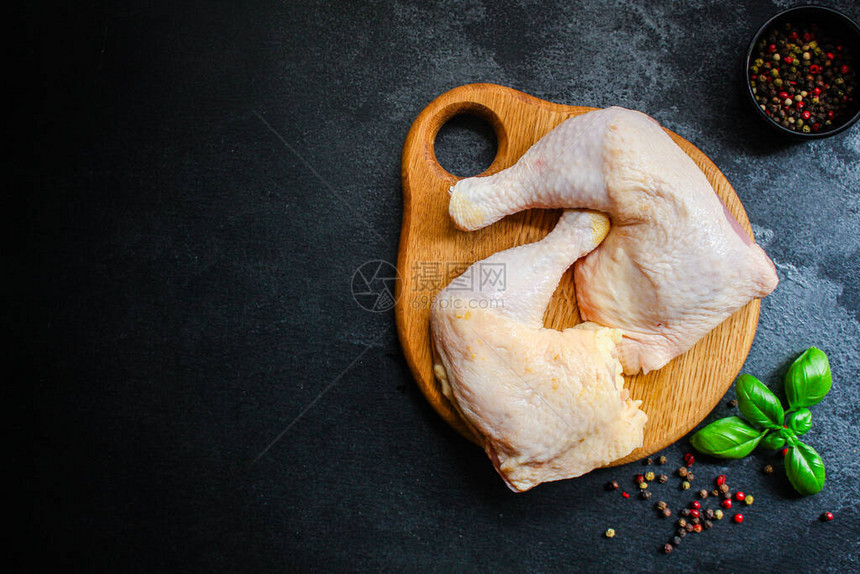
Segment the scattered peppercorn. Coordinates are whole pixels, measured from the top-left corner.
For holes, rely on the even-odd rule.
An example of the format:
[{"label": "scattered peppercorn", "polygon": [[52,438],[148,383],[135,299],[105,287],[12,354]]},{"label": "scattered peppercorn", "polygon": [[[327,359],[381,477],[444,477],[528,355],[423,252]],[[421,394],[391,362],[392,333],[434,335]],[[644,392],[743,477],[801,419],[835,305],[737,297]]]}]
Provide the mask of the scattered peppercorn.
[{"label": "scattered peppercorn", "polygon": [[730,499],[726,499],[721,502],[721,506],[726,509],[731,509],[732,505],[732,501]]},{"label": "scattered peppercorn", "polygon": [[677,536],[674,536],[672,541],[675,546],[677,546],[681,544],[681,541],[682,543],[681,537],[676,535]]},{"label": "scattered peppercorn", "polygon": [[667,554],[672,552],[673,551],[673,547],[672,544],[668,543],[666,543],[663,548],[663,552]]},{"label": "scattered peppercorn", "polygon": [[624,492],[621,493],[625,499],[629,499],[630,495],[628,493]]},{"label": "scattered peppercorn", "polygon": [[655,473],[651,471],[650,471],[646,473],[645,474],[645,480],[651,482],[649,481],[653,481],[655,478]]},{"label": "scattered peppercorn", "polygon": [[699,491],[699,497],[703,499],[707,498],[709,494],[707,489],[703,489]]},{"label": "scattered peppercorn", "polygon": [[706,520],[703,524],[704,529],[708,529],[712,528],[713,524],[710,520]]},{"label": "scattered peppercorn", "polygon": [[637,484],[644,482],[645,479],[643,474],[637,474],[634,479]]},{"label": "scattered peppercorn", "polygon": [[687,480],[691,482],[694,480],[694,475],[692,472],[688,472],[687,476]]},{"label": "scattered peppercorn", "polygon": [[738,401],[734,399],[733,399],[729,401],[728,400],[727,406],[730,408],[736,408],[738,405]]},{"label": "scattered peppercorn", "polygon": [[724,483],[719,485],[719,491],[724,494],[729,492],[730,491],[730,487],[726,484]]},{"label": "scattered peppercorn", "polygon": [[644,490],[639,493],[640,498],[644,500],[646,500],[650,499],[652,495],[650,491]]},{"label": "scattered peppercorn", "polygon": [[672,511],[668,508],[666,508],[662,510],[662,514],[664,518],[668,518],[671,517],[672,513]]},{"label": "scattered peppercorn", "polygon": [[667,461],[667,457],[663,455],[661,455],[658,459],[658,464],[662,465],[666,463]]},{"label": "scattered peppercorn", "polygon": [[721,521],[724,516],[723,510],[717,509],[714,511],[714,518]]},{"label": "scattered peppercorn", "polygon": [[685,465],[689,467],[693,465],[695,461],[695,456],[690,453],[688,453],[684,455],[684,459]]},{"label": "scattered peppercorn", "polygon": [[605,486],[606,490],[610,491],[612,490],[616,490],[620,487],[619,486],[618,482],[613,480],[614,481],[607,482]]},{"label": "scattered peppercorn", "polygon": [[700,516],[700,511],[697,509],[694,509],[690,510],[690,516],[693,518],[699,518]]},{"label": "scattered peppercorn", "polygon": [[655,508],[660,511],[665,510],[668,506],[666,502],[664,501],[660,501],[656,503]]},{"label": "scattered peppercorn", "polygon": [[714,516],[714,510],[710,509],[706,509],[704,513],[706,519],[709,520],[713,520]]},{"label": "scattered peppercorn", "polygon": [[715,482],[718,487],[723,485],[726,483],[726,479],[725,475],[719,475],[715,480]]},{"label": "scattered peppercorn", "polygon": [[701,524],[701,518],[699,517],[693,517],[690,522],[695,526]]},{"label": "scattered peppercorn", "polygon": [[[796,25],[789,24],[773,27],[764,34],[754,49],[749,62],[749,84],[754,97],[762,110],[772,121],[792,131],[808,133],[836,127],[842,117],[850,117],[858,108],[854,92],[857,85],[857,77],[850,50],[840,50],[838,43],[825,28],[813,23]],[[731,408],[737,407],[737,400],[728,402]]]},{"label": "scattered peppercorn", "polygon": [[676,523],[679,528],[685,528],[687,524],[687,522],[684,518],[680,518]]},{"label": "scattered peppercorn", "polygon": [[823,521],[832,521],[834,517],[833,513],[828,511],[822,514],[821,519]]},{"label": "scattered peppercorn", "polygon": [[608,528],[605,532],[605,536],[608,538],[612,538],[614,537],[616,533],[614,529],[610,528]]},{"label": "scattered peppercorn", "polygon": [[652,465],[653,463],[653,459],[649,457],[644,460],[644,464],[647,465]]},{"label": "scattered peppercorn", "polygon": [[694,526],[692,523],[688,523],[685,527],[685,529],[688,533],[692,533],[694,530]]},{"label": "scattered peppercorn", "polygon": [[754,497],[751,495],[747,495],[744,500],[745,504],[748,505],[752,505],[754,502]]},{"label": "scattered peppercorn", "polygon": [[715,497],[719,496],[720,492],[719,490],[715,488],[711,491],[711,495]]},{"label": "scattered peppercorn", "polygon": [[682,466],[677,471],[677,473],[680,477],[685,478],[688,474],[688,470],[687,468]]},{"label": "scattered peppercorn", "polygon": [[643,490],[648,488],[648,483],[643,481],[639,483],[639,487],[642,491]]},{"label": "scattered peppercorn", "polygon": [[768,464],[763,468],[763,472],[766,474],[772,474],[774,469],[772,465]]},{"label": "scattered peppercorn", "polygon": [[657,476],[657,481],[661,484],[665,484],[668,480],[668,476],[665,474],[661,474]]},{"label": "scattered peppercorn", "polygon": [[734,496],[736,501],[744,501],[745,497],[745,494],[741,491],[737,491]]},{"label": "scattered peppercorn", "polygon": [[689,517],[690,515],[690,510],[685,508],[679,511],[679,514],[683,517]]},{"label": "scattered peppercorn", "polygon": [[702,525],[700,524],[697,524],[693,525],[693,531],[697,533],[701,533],[703,529]]},{"label": "scattered peppercorn", "polygon": [[736,523],[738,523],[738,524],[743,522],[744,518],[743,514],[738,513],[733,516],[732,520]]},{"label": "scattered peppercorn", "polygon": [[691,486],[690,482],[689,482],[685,480],[681,484],[681,489],[686,490],[688,490]]},{"label": "scattered peppercorn", "polygon": [[676,536],[677,536],[681,538],[685,537],[687,535],[687,531],[683,528],[678,528],[676,531]]},{"label": "scattered peppercorn", "polygon": [[695,500],[690,503],[690,508],[694,509],[698,509],[697,510],[701,508],[701,503]]}]

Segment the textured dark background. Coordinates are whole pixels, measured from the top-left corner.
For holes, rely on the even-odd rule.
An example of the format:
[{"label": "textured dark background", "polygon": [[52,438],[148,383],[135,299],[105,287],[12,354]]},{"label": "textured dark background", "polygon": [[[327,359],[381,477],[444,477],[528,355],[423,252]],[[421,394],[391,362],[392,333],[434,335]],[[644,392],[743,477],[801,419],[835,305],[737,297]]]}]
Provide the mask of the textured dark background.
[{"label": "textured dark background", "polygon": [[[9,157],[3,319],[15,340],[5,350],[12,375],[4,396],[21,417],[13,419],[10,472],[21,479],[9,496],[26,506],[21,534],[40,550],[13,554],[27,571],[48,564],[59,570],[104,571],[453,570],[739,571],[857,571],[860,533],[858,442],[860,346],[860,126],[829,140],[794,145],[778,140],[756,123],[742,96],[741,57],[752,33],[770,15],[791,2],[505,2],[414,4],[406,2],[86,2],[24,7],[9,23],[26,37],[18,48],[38,72],[35,83],[10,89],[25,101],[7,113],[7,127],[36,107],[17,152]],[[402,358],[391,313],[365,312],[349,294],[353,271],[368,260],[395,260],[401,216],[399,154],[411,121],[431,99],[454,86],[477,81],[500,83],[555,102],[642,109],[704,150],[726,174],[745,204],[758,239],[777,263],[781,285],[763,304],[758,334],[745,368],[778,390],[788,362],[813,343],[829,352],[835,381],[832,393],[816,408],[809,439],[827,462],[825,491],[807,499],[792,495],[778,461],[763,453],[735,463],[697,462],[697,487],[721,472],[756,498],[743,525],[720,523],[667,557],[656,553],[672,530],[641,501],[601,490],[613,477],[629,488],[638,464],[511,494],[481,452],[445,426],[423,400]],[[440,155],[451,169],[468,176],[492,158],[492,144],[475,122],[461,121],[445,129]],[[654,490],[675,506],[686,500],[673,481]],[[684,439],[665,452],[675,468],[689,445]],[[826,2],[860,18],[855,2]],[[766,478],[759,469],[773,460],[778,473]],[[816,521],[826,509],[837,515],[832,524]],[[709,418],[729,414],[724,400]],[[619,534],[610,541],[601,535],[611,525]]]}]

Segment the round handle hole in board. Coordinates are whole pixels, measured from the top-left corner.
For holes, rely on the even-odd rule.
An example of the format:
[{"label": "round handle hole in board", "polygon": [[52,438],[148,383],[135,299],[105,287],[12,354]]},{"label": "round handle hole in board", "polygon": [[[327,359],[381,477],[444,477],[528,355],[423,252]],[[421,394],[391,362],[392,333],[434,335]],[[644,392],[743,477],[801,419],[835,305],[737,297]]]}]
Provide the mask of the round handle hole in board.
[{"label": "round handle hole in board", "polygon": [[498,152],[498,141],[495,129],[487,120],[469,111],[456,114],[445,122],[438,131],[434,145],[436,160],[446,171],[457,177],[471,177],[485,172],[492,164]]}]

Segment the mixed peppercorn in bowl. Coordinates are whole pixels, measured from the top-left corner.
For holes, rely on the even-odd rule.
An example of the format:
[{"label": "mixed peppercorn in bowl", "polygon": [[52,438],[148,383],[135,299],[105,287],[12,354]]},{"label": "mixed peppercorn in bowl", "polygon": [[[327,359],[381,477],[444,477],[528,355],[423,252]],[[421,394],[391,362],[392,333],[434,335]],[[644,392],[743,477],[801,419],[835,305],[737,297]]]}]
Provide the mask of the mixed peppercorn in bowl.
[{"label": "mixed peppercorn in bowl", "polygon": [[748,91],[757,113],[772,127],[786,134],[800,138],[818,138],[830,136],[845,130],[860,118],[860,92],[857,88],[858,76],[855,66],[860,63],[860,27],[846,16],[834,10],[822,7],[804,6],[783,11],[772,18],[761,27],[751,42],[746,59],[745,72]]}]

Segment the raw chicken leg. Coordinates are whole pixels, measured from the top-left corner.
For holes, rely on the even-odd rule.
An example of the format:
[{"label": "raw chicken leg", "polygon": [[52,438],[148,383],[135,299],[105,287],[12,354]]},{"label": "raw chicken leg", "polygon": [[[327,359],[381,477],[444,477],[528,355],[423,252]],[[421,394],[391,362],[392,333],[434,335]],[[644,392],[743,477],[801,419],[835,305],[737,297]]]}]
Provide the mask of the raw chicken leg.
[{"label": "raw chicken leg", "polygon": [[[608,218],[598,213],[570,211],[563,214],[555,229],[542,241],[502,251],[474,264],[462,277],[472,278],[471,288],[463,289],[465,281],[456,280],[435,297],[431,314],[431,326],[436,355],[434,370],[445,394],[480,441],[497,470],[512,490],[525,491],[540,483],[577,476],[624,456],[642,444],[646,416],[628,396],[615,348],[621,337],[619,330],[584,324],[562,331],[543,328],[543,315],[560,278],[573,261],[593,249],[608,232]],[[485,280],[488,276],[497,278],[491,286]],[[504,269],[503,279],[495,272]]]},{"label": "raw chicken leg", "polygon": [[575,267],[577,302],[584,319],[622,330],[624,338],[618,349],[626,374],[658,369],[693,346],[696,342],[751,299],[769,294],[779,281],[773,264],[762,249],[752,242],[720,200],[702,172],[653,119],[640,113],[618,107],[583,114],[564,122],[530,148],[515,165],[492,176],[465,179],[452,186],[449,213],[460,229],[473,230],[489,225],[504,216],[528,208],[589,208],[609,214],[612,227],[604,243]]}]

